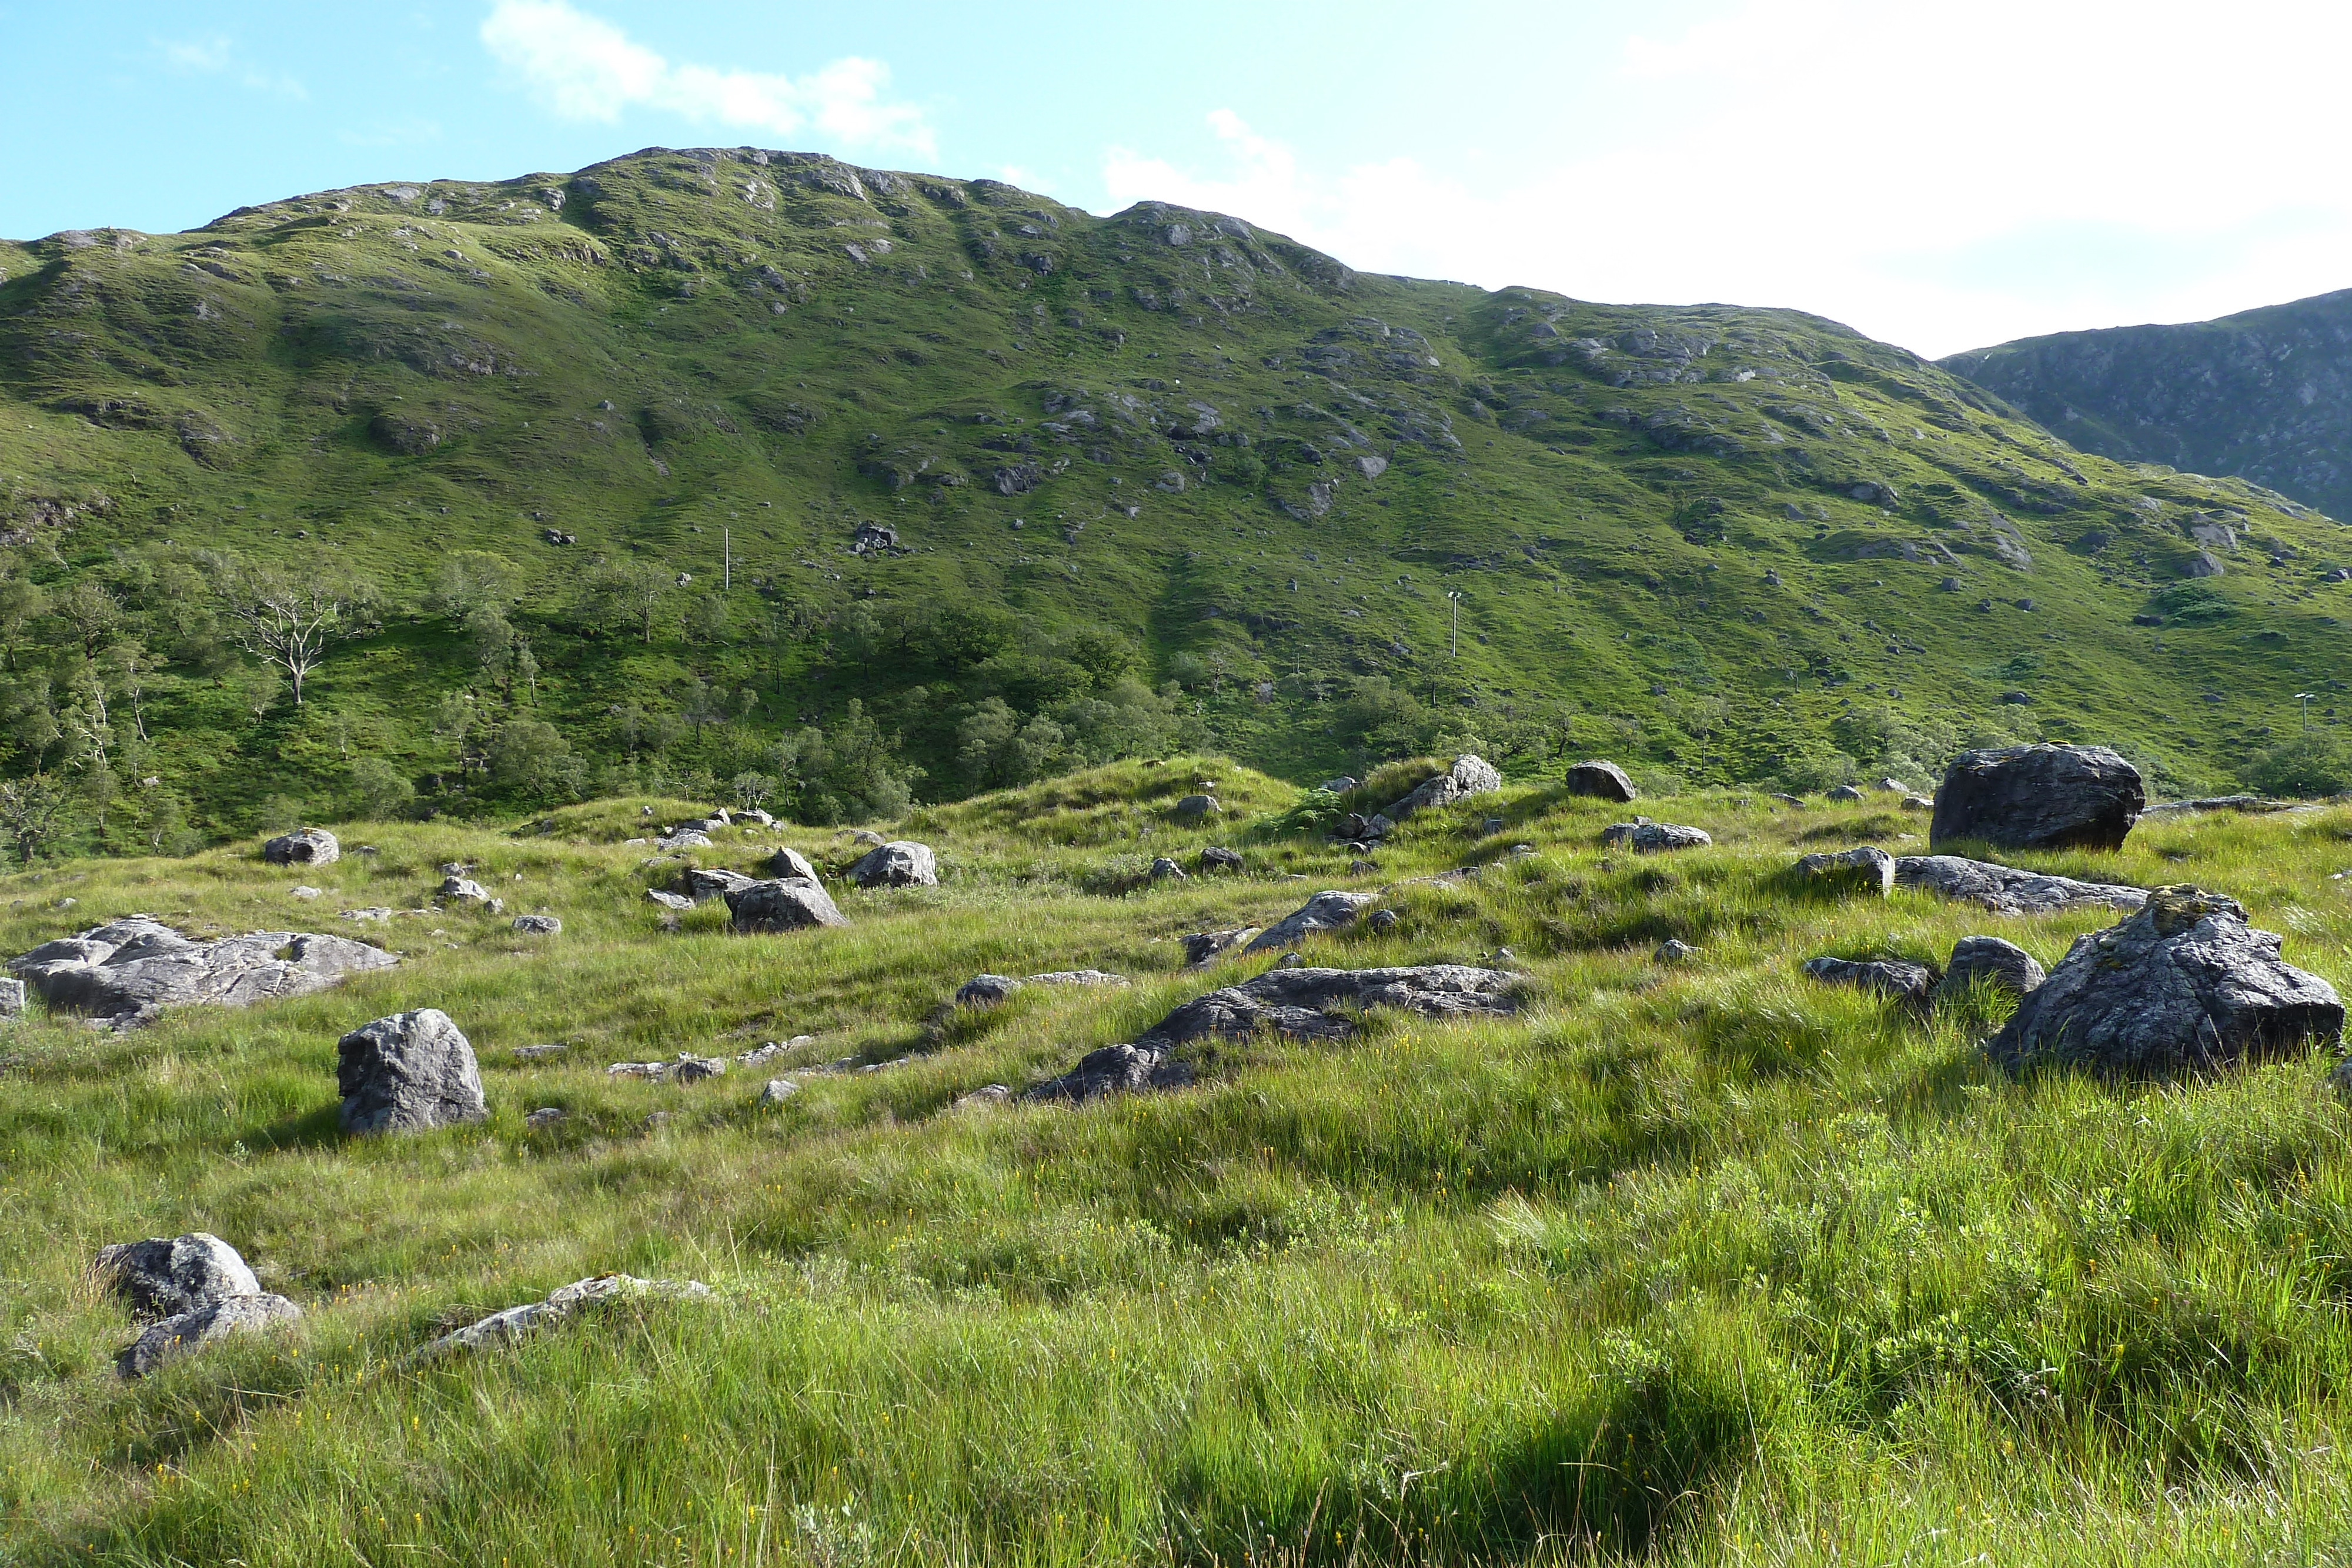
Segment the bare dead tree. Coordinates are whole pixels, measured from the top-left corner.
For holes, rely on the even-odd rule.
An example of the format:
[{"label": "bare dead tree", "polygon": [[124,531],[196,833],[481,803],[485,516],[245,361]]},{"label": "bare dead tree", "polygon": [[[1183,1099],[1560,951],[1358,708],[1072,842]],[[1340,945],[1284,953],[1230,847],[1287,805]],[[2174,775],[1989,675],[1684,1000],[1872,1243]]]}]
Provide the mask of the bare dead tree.
[{"label": "bare dead tree", "polygon": [[226,562],[215,572],[215,591],[243,647],[253,655],[285,671],[291,680],[296,706],[302,705],[305,679],[325,658],[333,645],[373,629],[372,594],[365,587],[314,577],[297,579],[245,562]]}]

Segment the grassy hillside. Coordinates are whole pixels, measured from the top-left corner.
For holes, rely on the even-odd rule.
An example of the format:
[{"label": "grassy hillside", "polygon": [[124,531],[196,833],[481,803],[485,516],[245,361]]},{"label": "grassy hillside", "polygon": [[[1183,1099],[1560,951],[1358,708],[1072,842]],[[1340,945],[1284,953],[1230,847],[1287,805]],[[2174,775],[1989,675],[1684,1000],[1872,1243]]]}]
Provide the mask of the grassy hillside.
[{"label": "grassy hillside", "polygon": [[[98,230],[0,246],[0,504],[10,563],[0,583],[0,772],[52,783],[50,841],[153,851],[339,811],[487,813],[631,789],[762,795],[810,820],[870,817],[1098,762],[1208,744],[1297,783],[1410,752],[1473,743],[1518,778],[1544,776],[1567,751],[1615,754],[1668,783],[1925,775],[1963,741],[2067,736],[2125,745],[2169,788],[2228,784],[2316,691],[2314,723],[2333,725],[2345,551],[2335,524],[2264,490],[2084,456],[1943,370],[1825,321],[1781,310],[1594,306],[1544,293],[1367,276],[1238,219],[1147,204],[1101,220],[1003,184],[856,169],[812,154],[650,150],[571,175],[364,187],[246,208],[185,235]],[[348,595],[349,617],[304,692],[243,649],[231,614],[257,574]],[[2221,518],[2239,543],[2224,578],[2189,581],[2189,525]],[[860,523],[896,529],[898,544],[852,553]]]},{"label": "grassy hillside", "polygon": [[[567,926],[551,940],[458,913],[394,918],[404,966],[320,996],[109,1038],[52,1018],[11,1030],[1,1103],[0,1556],[23,1563],[395,1561],[427,1553],[467,1563],[1537,1563],[2122,1562],[2335,1562],[2352,1543],[2346,1468],[2352,1113],[2323,1091],[2318,1060],[2165,1089],[1991,1074],[1971,1045],[1987,1018],[1914,1018],[1797,975],[1813,953],[1940,958],[1960,935],[1999,930],[2050,963],[2105,915],[1999,919],[1904,892],[1864,904],[1793,897],[1784,873],[1795,851],[1872,841],[1899,851],[1919,819],[1870,805],[1803,810],[1714,790],[1646,807],[1715,832],[1717,848],[1638,861],[1597,851],[1607,808],[1524,787],[1413,819],[1369,875],[1281,826],[1292,792],[1216,758],[1119,768],[925,814],[944,873],[938,890],[841,894],[849,929],[736,938],[705,907],[667,930],[634,830],[648,800],[597,804],[506,832],[446,824],[353,824],[375,851],[306,874],[327,896],[299,904],[248,842],[184,859],[85,862],[0,881],[0,946],[10,951],[132,909],[224,930],[422,901],[447,860]],[[1520,1017],[1451,1026],[1376,1015],[1352,1045],[1228,1047],[1196,1088],[1080,1107],[956,1107],[980,1085],[1030,1082],[1271,957],[1181,973],[1180,934],[1288,912],[1315,888],[1386,884],[1400,925],[1317,940],[1316,962],[1475,961],[1507,946],[1530,978]],[[2241,897],[2297,964],[2346,981],[2350,811],[2151,821],[2118,854],[2030,857],[2048,870],[2147,883],[2188,878]],[[130,1321],[87,1272],[100,1244],[196,1228],[228,1237],[306,1316],[124,1385],[110,1368]],[[359,1021],[418,1004],[447,1009],[480,1051],[492,1113],[482,1127],[362,1141],[335,1132],[334,1040]],[[709,1281],[713,1301],[618,1309],[522,1345],[418,1368],[403,1359],[437,1331],[606,1269]],[[1215,835],[1248,852],[1245,874],[1118,892],[1115,862],[1136,845],[1184,856],[1210,836],[1169,819],[1165,787],[1206,774],[1248,802]],[[689,1086],[609,1079],[608,1061],[734,1051],[810,1033],[782,1061],[898,1063],[813,1077],[781,1108],[756,1104],[769,1066]],[[1129,991],[1026,989],[995,1010],[937,1010],[969,975],[1090,966],[1131,975]],[[747,865],[779,838],[837,866],[846,836],[791,829],[727,834],[705,862]],[[1650,948],[1671,935],[1700,946],[1700,963],[1662,967]],[[1467,862],[1477,879],[1396,885]]]},{"label": "grassy hillside", "polygon": [[2352,317],[2352,291],[2340,291],[2201,322],[2140,326],[2053,334],[1953,355],[1939,362],[2013,403],[2078,446],[2122,460],[2166,464],[2203,473],[2238,475],[2337,516],[2352,516],[2352,472],[2344,456],[2352,431],[2352,365],[2344,345]]}]

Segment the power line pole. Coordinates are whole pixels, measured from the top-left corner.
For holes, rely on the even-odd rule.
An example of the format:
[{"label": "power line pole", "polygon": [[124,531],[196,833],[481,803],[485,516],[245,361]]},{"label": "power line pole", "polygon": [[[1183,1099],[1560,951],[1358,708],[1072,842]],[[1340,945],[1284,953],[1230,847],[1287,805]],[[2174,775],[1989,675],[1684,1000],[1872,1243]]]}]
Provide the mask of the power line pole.
[{"label": "power line pole", "polygon": [[722,526],[722,591],[731,591],[731,529]]},{"label": "power line pole", "polygon": [[1457,662],[1459,652],[1459,605],[1462,595],[1458,591],[1449,591],[1448,597],[1452,603],[1451,655]]}]

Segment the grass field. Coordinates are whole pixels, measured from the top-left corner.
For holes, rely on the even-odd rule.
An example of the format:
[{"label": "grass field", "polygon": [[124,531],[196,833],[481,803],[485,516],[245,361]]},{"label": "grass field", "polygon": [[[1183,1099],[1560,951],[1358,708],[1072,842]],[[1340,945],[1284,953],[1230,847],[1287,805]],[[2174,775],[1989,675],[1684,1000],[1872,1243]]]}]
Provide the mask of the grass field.
[{"label": "grass field", "polygon": [[[386,931],[407,962],[320,996],[110,1036],[37,1017],[11,1028],[0,1090],[0,1559],[30,1563],[2339,1563],[2350,1552],[2352,1112],[2324,1091],[2317,1059],[2171,1087],[1995,1076],[1973,1051],[1985,1017],[1912,1018],[1796,974],[1818,952],[1941,958],[1960,935],[1998,930],[2049,963],[2105,915],[1998,918],[1907,892],[1864,904],[1799,896],[1785,873],[1796,852],[1924,835],[1924,819],[1879,805],[1797,810],[1723,791],[1643,803],[1716,833],[1716,848],[1640,861],[1596,848],[1612,809],[1528,788],[1413,819],[1365,876],[1318,837],[1281,832],[1305,797],[1216,758],[1118,767],[921,814],[940,888],[839,894],[849,929],[741,938],[708,905],[666,928],[633,834],[684,802],[603,801],[501,831],[351,823],[340,864],[289,875],[242,844],[181,860],[74,862],[0,881],[0,946],[11,951],[137,909],[206,930],[341,927],[340,908],[423,905],[446,860],[566,929],[528,940],[483,915],[398,915]],[[1530,977],[1520,1017],[1459,1026],[1375,1015],[1346,1047],[1254,1041],[1216,1051],[1199,1087],[1072,1108],[954,1106],[984,1083],[1023,1085],[1269,957],[1181,973],[1180,934],[1286,914],[1321,886],[1375,887],[1468,863],[1478,878],[1391,889],[1399,925],[1316,939],[1309,959],[1351,966],[1514,956]],[[2149,821],[2119,854],[2012,858],[2108,881],[2197,883],[2237,895],[2301,967],[2347,981],[2352,810]],[[226,1237],[305,1317],[124,1384],[110,1367],[131,1322],[88,1272],[100,1244],[195,1228]],[[478,1127],[357,1142],[335,1130],[334,1040],[360,1021],[425,1004],[449,1011],[480,1054],[491,1117]],[[417,1366],[404,1358],[442,1329],[607,1270],[708,1281],[712,1301],[618,1307],[512,1348]],[[733,1052],[806,1032],[791,1061],[907,1062],[812,1077],[780,1108],[756,1104],[769,1066],[689,1086],[608,1079],[609,1061]],[[1094,966],[1134,977],[1119,993],[1030,988],[992,1011],[938,1011],[964,977]],[[1240,846],[1244,875],[1139,886],[1137,857]],[[749,866],[774,841],[844,865],[845,834],[734,831],[703,862]],[[1206,776],[1234,809],[1215,830],[1177,828],[1164,806]],[[1666,969],[1649,956],[1670,935],[1700,946],[1702,962]],[[571,1046],[533,1066],[513,1046]]]}]

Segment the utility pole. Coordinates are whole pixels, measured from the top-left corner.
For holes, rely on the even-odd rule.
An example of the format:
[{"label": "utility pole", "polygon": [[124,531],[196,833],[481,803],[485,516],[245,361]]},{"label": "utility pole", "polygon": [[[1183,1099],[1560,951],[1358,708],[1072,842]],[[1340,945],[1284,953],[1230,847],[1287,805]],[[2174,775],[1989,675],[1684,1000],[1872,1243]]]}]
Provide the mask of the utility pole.
[{"label": "utility pole", "polygon": [[1462,595],[1458,591],[1449,591],[1447,597],[1452,602],[1451,656],[1458,662],[1459,647],[1458,634],[1459,629],[1459,604]]},{"label": "utility pole", "polygon": [[2302,705],[2302,732],[2308,733],[2308,704],[2317,695],[2305,692],[2295,694],[2295,698]]},{"label": "utility pole", "polygon": [[722,526],[722,591],[731,591],[731,529]]}]

